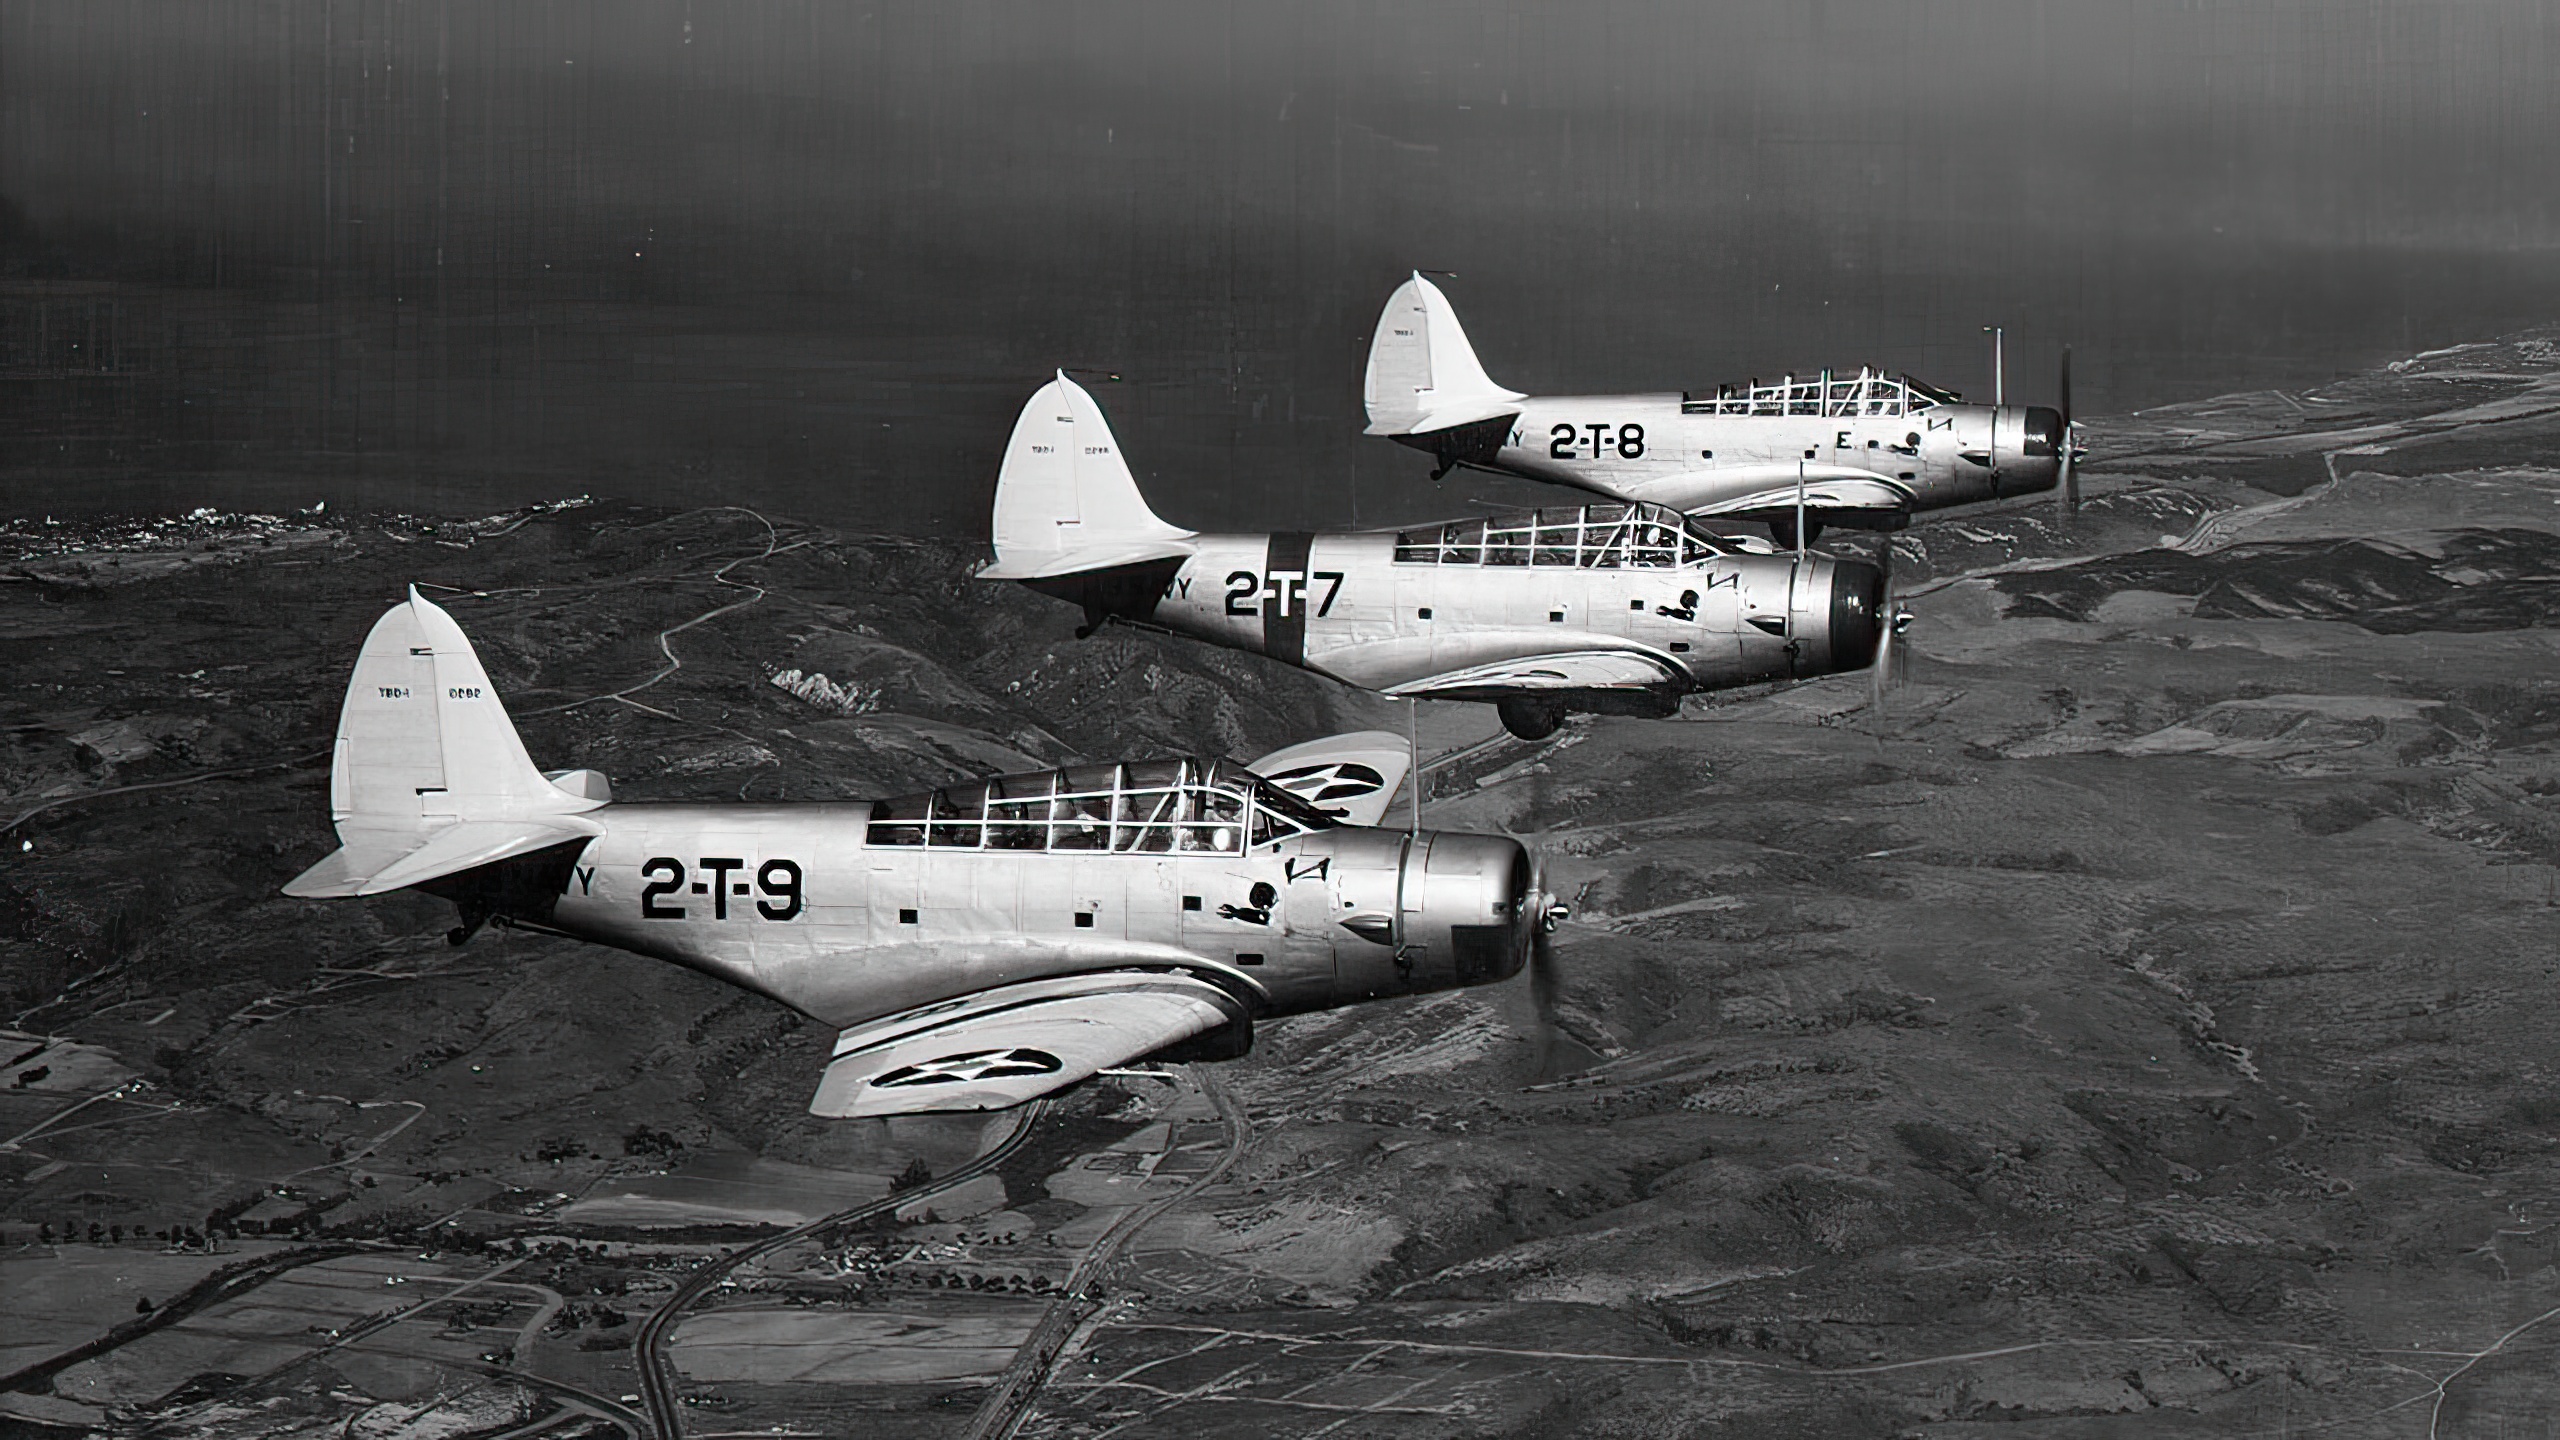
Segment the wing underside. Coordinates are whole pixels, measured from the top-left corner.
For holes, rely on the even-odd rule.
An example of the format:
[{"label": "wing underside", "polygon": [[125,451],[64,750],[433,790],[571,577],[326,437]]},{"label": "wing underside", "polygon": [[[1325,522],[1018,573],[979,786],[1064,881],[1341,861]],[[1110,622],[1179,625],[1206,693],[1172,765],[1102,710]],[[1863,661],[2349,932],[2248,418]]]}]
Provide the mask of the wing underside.
[{"label": "wing underside", "polygon": [[1089,1078],[1104,1068],[1120,1065],[1249,1018],[1243,1004],[1220,987],[1189,975],[1167,972],[1111,971],[1022,982],[948,1000],[843,1030],[810,1106],[811,1114],[842,1118],[1009,1108]]},{"label": "wing underside", "polygon": [[[1808,471],[1803,488],[1803,503],[1808,512],[1860,511],[1897,513],[1909,510],[1915,494],[1909,486],[1873,473],[1841,467],[1825,467],[1826,471]],[[1696,516],[1772,515],[1791,511],[1799,501],[1795,466],[1769,467],[1767,476],[1732,470],[1700,472],[1692,478],[1726,489],[1739,482],[1753,484],[1748,491],[1684,508]],[[1678,488],[1681,481],[1649,483],[1647,493]]]},{"label": "wing underside", "polygon": [[1446,672],[1386,688],[1386,693],[1399,696],[1453,696],[1463,692],[1615,689],[1638,690],[1683,683],[1686,679],[1673,670],[1670,662],[1636,650],[1596,650],[1524,656]]}]

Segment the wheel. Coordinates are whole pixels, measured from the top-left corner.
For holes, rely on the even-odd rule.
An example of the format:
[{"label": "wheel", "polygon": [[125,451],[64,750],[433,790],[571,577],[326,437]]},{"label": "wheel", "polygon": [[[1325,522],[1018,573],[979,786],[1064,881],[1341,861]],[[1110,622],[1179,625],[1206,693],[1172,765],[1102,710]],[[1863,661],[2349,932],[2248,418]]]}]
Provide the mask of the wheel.
[{"label": "wheel", "polygon": [[[1787,515],[1770,519],[1768,523],[1774,543],[1781,549],[1792,550],[1797,548],[1796,528],[1793,515]],[[1818,540],[1824,527],[1823,521],[1817,516],[1807,515],[1804,527],[1804,544],[1809,547]]]},{"label": "wheel", "polygon": [[1546,738],[1560,728],[1568,713],[1562,701],[1532,697],[1513,697],[1498,702],[1497,711],[1503,727],[1515,737],[1533,741]]}]

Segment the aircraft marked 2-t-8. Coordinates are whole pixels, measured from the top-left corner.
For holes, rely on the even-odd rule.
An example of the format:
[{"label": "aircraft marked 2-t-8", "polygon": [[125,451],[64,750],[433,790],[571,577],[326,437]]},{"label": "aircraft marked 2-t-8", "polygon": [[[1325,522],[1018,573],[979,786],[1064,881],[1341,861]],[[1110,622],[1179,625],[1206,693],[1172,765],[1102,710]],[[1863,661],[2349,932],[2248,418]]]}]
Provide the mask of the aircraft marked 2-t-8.
[{"label": "aircraft marked 2-t-8", "polygon": [[1864,668],[1890,631],[1883,573],[1870,562],[1805,553],[1777,554],[1713,535],[1663,505],[1617,502],[1565,506],[1395,530],[1204,535],[1169,525],[1148,507],[1093,396],[1062,373],[1033,396],[1019,416],[1000,472],[992,522],[996,562],[980,572],[1082,604],[1089,628],[1116,618],[1258,653],[1387,695],[1495,702],[1508,729],[1528,739],[1551,733],[1570,710],[1667,716],[1686,693]]},{"label": "aircraft marked 2-t-8", "polygon": [[1823,526],[1878,530],[1900,529],[1911,513],[2051,490],[2066,469],[2067,420],[2054,408],[1967,404],[1949,392],[1878,372],[1722,388],[1715,392],[1531,397],[1489,379],[1442,291],[1417,273],[1390,295],[1373,337],[1364,381],[1368,431],[1435,455],[1441,476],[1460,465],[1566,485],[1616,499],[1659,503],[1701,518],[1766,523],[1783,545],[1794,546],[1800,509],[1809,538]]},{"label": "aircraft marked 2-t-8", "polygon": [[348,897],[415,888],[458,905],[457,944],[486,922],[578,938],[677,963],[783,1003],[840,1031],[810,1109],[826,1116],[1008,1107],[1137,1059],[1220,1059],[1246,1053],[1255,1021],[1361,1001],[1499,981],[1544,960],[1547,933],[1561,916],[1523,846],[1509,837],[1374,828],[1412,762],[1404,740],[1377,731],[1305,743],[1256,763],[1179,759],[1091,765],[969,781],[880,803],[750,804],[615,803],[601,774],[536,770],[461,628],[415,591],[372,627],[350,681],[335,744],[329,796],[341,847],[285,887],[299,898]]}]

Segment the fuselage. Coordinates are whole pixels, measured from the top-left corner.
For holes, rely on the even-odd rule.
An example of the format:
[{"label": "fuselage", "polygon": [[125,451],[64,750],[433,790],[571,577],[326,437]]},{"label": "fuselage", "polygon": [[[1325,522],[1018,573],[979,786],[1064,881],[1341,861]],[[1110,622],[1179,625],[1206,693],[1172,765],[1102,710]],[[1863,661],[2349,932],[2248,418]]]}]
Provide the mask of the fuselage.
[{"label": "fuselage", "polygon": [[[1484,468],[1701,513],[1784,485],[1800,463],[1814,480],[1852,472],[1875,476],[1908,493],[1907,510],[1932,510],[2051,490],[2059,472],[2059,413],[2032,407],[1935,403],[1894,413],[1789,413],[1783,403],[1758,407],[1666,394],[1530,397],[1508,423],[1493,422],[1458,459]],[[1451,435],[1397,436],[1410,446],[1449,455]]]},{"label": "fuselage", "polygon": [[582,939],[673,962],[774,999],[838,1028],[1027,979],[1158,967],[1212,979],[1253,1014],[1277,1015],[1507,978],[1526,959],[1529,864],[1521,845],[1505,837],[1329,825],[1265,807],[1252,787],[1211,780],[1197,761],[1051,771],[1066,780],[1030,802],[1001,799],[1006,780],[970,782],[904,802],[774,805],[609,804],[583,815],[603,831],[585,844],[524,859],[457,900]]},{"label": "fuselage", "polygon": [[[1639,507],[1591,504],[1381,532],[1201,535],[1156,592],[1112,611],[1216,644],[1261,653],[1359,687],[1390,693],[1484,700],[1563,690],[1648,691],[1667,696],[1859,667],[1871,656],[1882,589],[1873,565],[1819,555],[1753,553],[1700,536],[1673,514],[1648,515]],[[1074,580],[1040,588],[1087,599]]]}]

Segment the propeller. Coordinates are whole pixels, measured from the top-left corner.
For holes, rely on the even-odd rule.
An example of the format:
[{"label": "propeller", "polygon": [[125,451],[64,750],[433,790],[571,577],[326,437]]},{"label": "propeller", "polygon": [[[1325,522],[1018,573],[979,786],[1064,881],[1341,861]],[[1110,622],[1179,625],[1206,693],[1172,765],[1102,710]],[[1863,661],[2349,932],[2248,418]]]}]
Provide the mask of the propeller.
[{"label": "propeller", "polygon": [[[1549,889],[1546,855],[1526,836],[1514,834],[1529,855],[1530,871],[1526,886],[1520,894],[1514,919],[1515,935],[1526,941],[1528,982],[1535,1018],[1532,1083],[1544,1080],[1555,1063],[1564,1034],[1560,1021],[1562,987],[1554,956],[1553,934],[1559,924],[1570,917],[1570,907]],[[1532,790],[1529,814],[1534,822],[1545,812],[1544,767],[1533,767],[1530,773]]]},{"label": "propeller", "polygon": [[2071,348],[2067,344],[2062,348],[2060,359],[2058,406],[2062,422],[2060,453],[2060,482],[2056,488],[2057,502],[2066,521],[2077,512],[2080,502],[2076,465],[2078,452],[2072,402],[2071,371]]},{"label": "propeller", "polygon": [[1880,717],[1884,714],[1887,688],[1892,678],[1892,668],[1899,654],[1895,640],[1911,622],[1913,617],[1900,609],[1896,592],[1893,567],[1894,549],[1891,533],[1882,536],[1876,559],[1882,578],[1876,647],[1870,666],[1871,710]]},{"label": "propeller", "polygon": [[1527,925],[1530,950],[1528,960],[1529,984],[1537,1025],[1534,1041],[1533,1077],[1543,1081],[1552,1065],[1562,1031],[1560,1026],[1561,982],[1554,961],[1553,934],[1558,924],[1570,916],[1570,910],[1547,890],[1544,856],[1534,857],[1531,884],[1522,901],[1523,921]]}]

